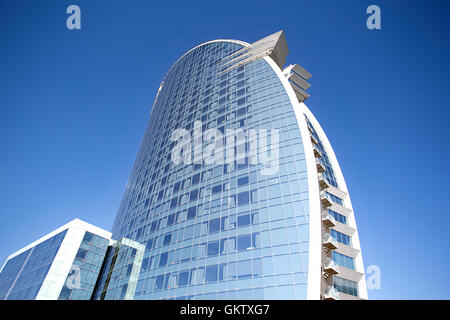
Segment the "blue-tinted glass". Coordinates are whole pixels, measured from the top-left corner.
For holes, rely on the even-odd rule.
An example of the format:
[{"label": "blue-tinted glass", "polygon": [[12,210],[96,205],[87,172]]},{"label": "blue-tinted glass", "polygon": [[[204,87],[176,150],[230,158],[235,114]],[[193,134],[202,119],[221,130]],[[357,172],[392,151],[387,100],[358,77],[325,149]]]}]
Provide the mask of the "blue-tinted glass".
[{"label": "blue-tinted glass", "polygon": [[[307,269],[298,266],[308,266],[307,251],[309,238],[308,211],[308,187],[303,149],[295,114],[287,94],[272,68],[263,58],[223,73],[218,64],[222,58],[242,48],[241,44],[224,41],[216,41],[198,47],[183,56],[168,72],[152,112],[151,118],[113,228],[113,238],[126,237],[146,245],[135,299],[193,299],[225,297],[229,299],[244,298],[272,298],[276,296],[278,283],[271,284],[273,290],[265,290],[263,275],[280,276],[295,273],[299,275],[293,283],[281,287],[279,295],[291,298],[306,296]],[[270,175],[261,175],[260,166],[252,164],[247,156],[243,160],[224,164],[205,164],[175,165],[171,160],[171,152],[176,144],[170,137],[176,129],[186,129],[192,133],[195,121],[202,121],[201,131],[217,128],[222,134],[230,129],[277,129],[280,133],[280,154],[278,171]],[[282,222],[288,217],[292,219],[289,226],[299,230],[295,236],[287,231],[288,226]],[[296,255],[297,260],[291,264],[289,254]],[[220,292],[215,282],[221,284]]]},{"label": "blue-tinted glass", "polygon": [[351,237],[347,235],[333,229],[331,229],[331,236],[339,242],[344,244],[347,245],[351,246],[352,245],[351,241]]},{"label": "blue-tinted glass", "polygon": [[338,277],[339,276],[334,276],[334,287],[340,292],[351,295],[356,296],[358,296],[358,285],[356,282]]},{"label": "blue-tinted glass", "polygon": [[346,224],[347,224],[347,218],[344,216],[330,209],[328,209],[329,213],[334,217],[334,219],[341,223]]},{"label": "blue-tinted glass", "polygon": [[[87,300],[91,299],[97,279],[101,269],[104,258],[108,248],[109,240],[107,239],[86,231],[71,268],[58,299],[63,300]],[[77,279],[77,283],[74,283],[73,279]],[[68,282],[73,285],[68,286]]]},{"label": "blue-tinted glass", "polygon": [[355,263],[354,259],[350,257],[340,253],[333,251],[332,256],[334,261],[339,265],[350,269],[355,270]]},{"label": "blue-tinted glass", "polygon": [[59,233],[29,249],[8,261],[5,266],[0,275],[0,299],[11,300],[30,300],[35,299],[42,285],[52,263],[66,234],[67,229]]}]

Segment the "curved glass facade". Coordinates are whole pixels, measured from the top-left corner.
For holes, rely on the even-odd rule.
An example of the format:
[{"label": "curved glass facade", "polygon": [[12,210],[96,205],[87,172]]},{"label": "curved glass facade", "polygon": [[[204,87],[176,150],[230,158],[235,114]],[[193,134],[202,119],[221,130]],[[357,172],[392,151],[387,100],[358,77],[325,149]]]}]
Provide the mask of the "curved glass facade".
[{"label": "curved glass facade", "polygon": [[[154,108],[113,227],[113,239],[125,237],[146,245],[134,299],[306,299],[307,291],[309,236],[309,201],[306,165],[301,136],[292,105],[279,78],[265,59],[259,59],[224,72],[220,60],[244,47],[239,42],[223,40],[206,43],[191,50],[176,62],[165,77]],[[231,129],[242,129],[245,134],[244,157],[238,160],[208,164],[195,161],[195,144],[187,157],[194,160],[179,164],[174,164],[172,152],[177,142],[172,139],[173,131],[184,129],[191,135],[195,134],[195,123],[201,123],[201,133],[213,128],[224,134]],[[255,164],[250,156],[251,132],[265,129],[279,134],[277,169],[268,174],[260,169],[264,164]],[[229,147],[224,139],[224,149]]]}]

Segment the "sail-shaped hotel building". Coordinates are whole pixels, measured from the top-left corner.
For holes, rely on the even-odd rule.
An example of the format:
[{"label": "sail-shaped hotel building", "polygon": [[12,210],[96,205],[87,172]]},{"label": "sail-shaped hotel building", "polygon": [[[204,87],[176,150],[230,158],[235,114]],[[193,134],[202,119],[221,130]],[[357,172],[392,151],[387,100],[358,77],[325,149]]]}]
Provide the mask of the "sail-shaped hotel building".
[{"label": "sail-shaped hotel building", "polygon": [[[317,120],[304,103],[308,96],[310,73],[297,64],[285,66],[288,49],[284,33],[280,31],[251,44],[234,40],[214,40],[199,45],[185,53],[169,70],[158,89],[150,120],[129,180],[112,231],[114,239],[125,237],[146,246],[134,294],[134,299],[366,299],[367,293],[360,244],[354,214],[345,181],[332,146]],[[117,283],[112,291],[100,283],[96,298],[121,299],[120,286],[127,286],[118,275],[112,282]]]}]

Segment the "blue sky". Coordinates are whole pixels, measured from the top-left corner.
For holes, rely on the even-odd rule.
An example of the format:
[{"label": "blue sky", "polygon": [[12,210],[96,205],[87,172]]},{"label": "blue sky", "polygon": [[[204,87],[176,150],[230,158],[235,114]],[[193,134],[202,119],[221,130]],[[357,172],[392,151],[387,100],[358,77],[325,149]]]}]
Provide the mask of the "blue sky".
[{"label": "blue sky", "polygon": [[[1,0],[0,5],[0,244],[0,260],[43,235],[76,217],[107,229],[111,227],[150,115],[150,111],[158,85],[169,67],[188,49],[207,40],[229,38],[252,42],[281,29],[285,30],[290,52],[287,63],[299,63],[312,73],[309,107],[321,123],[335,149],[352,196],[366,266],[376,264],[382,269],[381,290],[369,290],[369,299],[450,299],[450,283],[445,275],[449,262],[447,229],[450,223],[444,200],[449,200],[449,109],[450,94],[448,77],[450,73],[448,15],[450,4],[445,1],[281,1],[176,1],[23,1]],[[66,27],[66,8],[71,4],[79,4],[82,14],[82,30],[70,32]],[[376,4],[381,8],[381,30],[368,30],[365,26],[367,5]]]}]

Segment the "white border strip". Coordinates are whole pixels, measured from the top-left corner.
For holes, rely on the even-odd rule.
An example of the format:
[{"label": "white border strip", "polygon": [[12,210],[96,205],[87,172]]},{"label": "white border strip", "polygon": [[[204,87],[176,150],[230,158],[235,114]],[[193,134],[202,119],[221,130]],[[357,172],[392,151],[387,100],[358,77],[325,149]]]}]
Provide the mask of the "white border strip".
[{"label": "white border strip", "polygon": [[73,220],[58,228],[42,237],[28,245],[8,256],[7,261],[25,251],[37,245],[67,229],[73,226],[79,226],[84,225],[87,230],[100,236],[110,239],[112,233],[105,230],[90,224],[80,219],[77,218]]},{"label": "white border strip", "polygon": [[357,226],[353,209],[350,197],[344,177],[334,151],[325,133],[317,120],[309,109],[304,105],[304,111],[319,136],[326,151],[332,167],[334,171],[338,185],[340,190],[344,191],[347,195],[344,200],[344,206],[352,211],[348,218],[349,226],[356,230],[352,237],[352,247],[360,251],[355,259],[356,271],[363,273],[363,275],[358,285],[359,297],[364,299],[368,299],[367,286],[366,287],[365,271],[362,256]]},{"label": "white border strip", "polygon": [[307,300],[320,300],[321,272],[322,237],[321,224],[321,211],[319,191],[319,186],[317,176],[317,171],[312,143],[309,137],[309,133],[304,115],[304,113],[307,108],[304,104],[299,102],[293,88],[286,77],[276,63],[269,57],[264,57],[265,61],[270,65],[280,80],[289,98],[294,111],[302,140],[307,170],[308,180],[309,206],[309,248],[308,271]]}]

